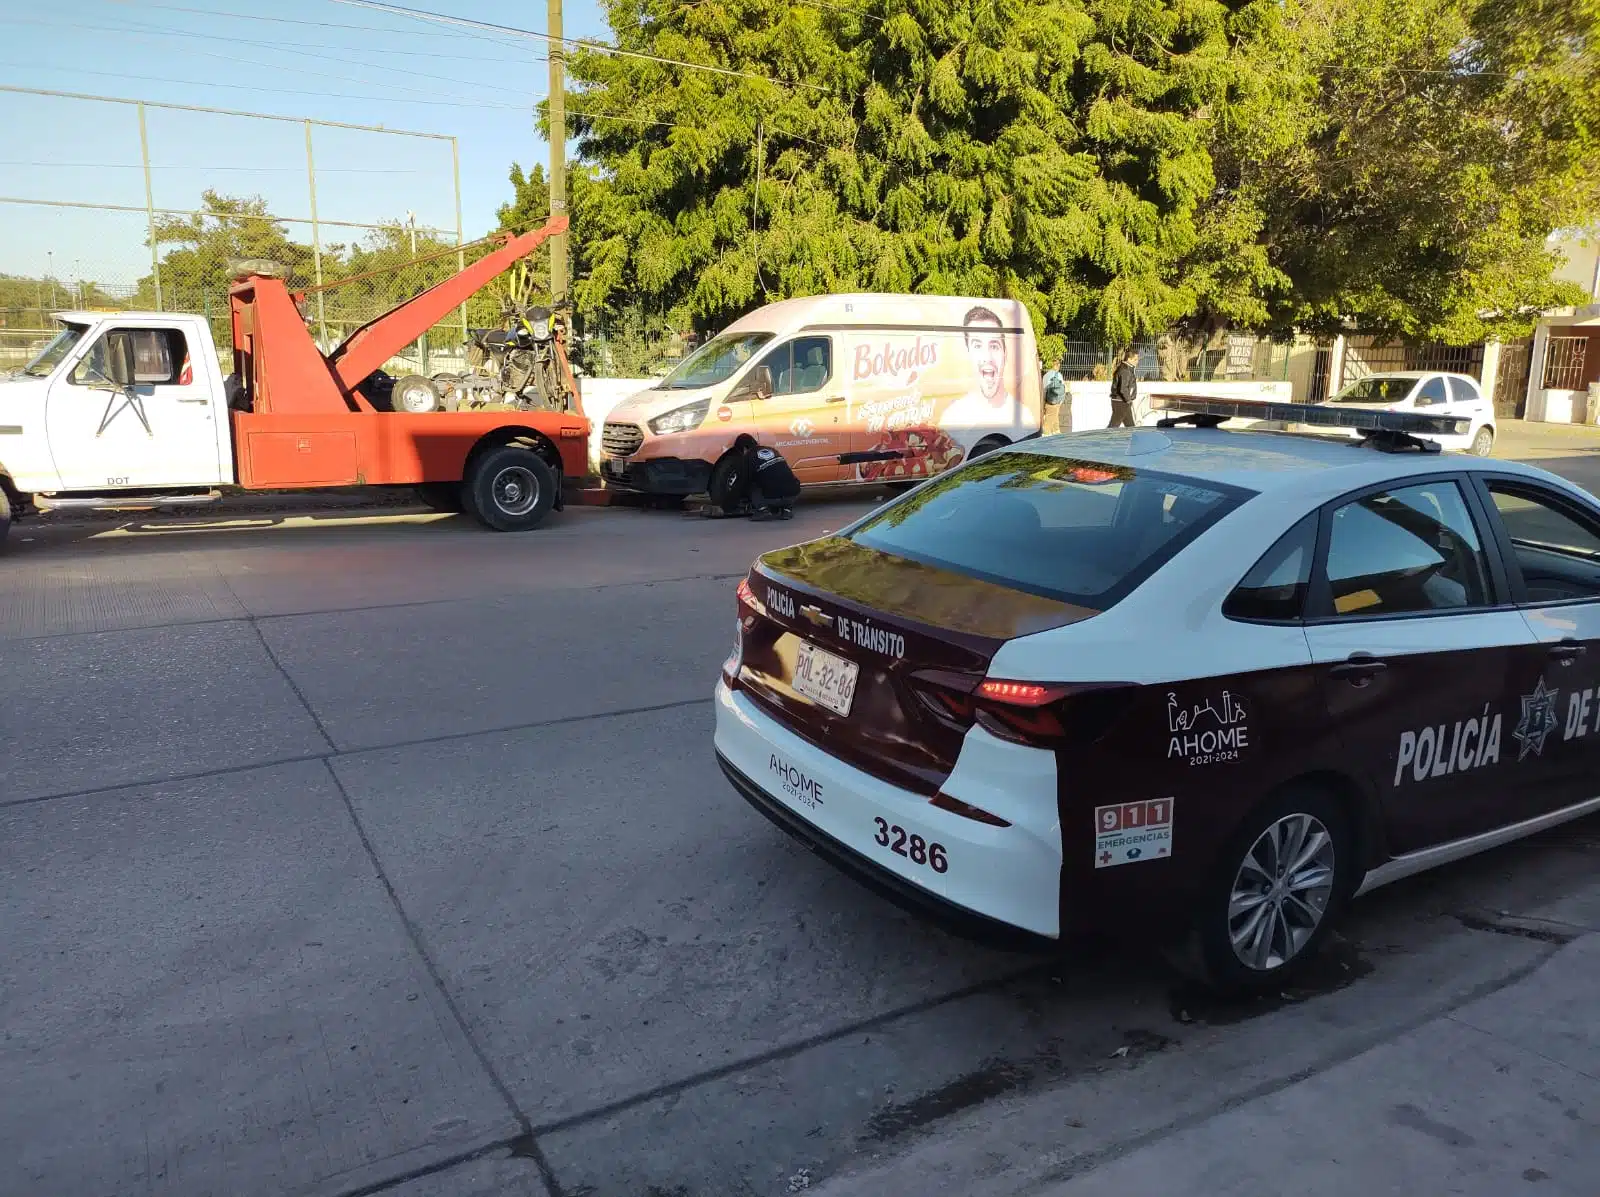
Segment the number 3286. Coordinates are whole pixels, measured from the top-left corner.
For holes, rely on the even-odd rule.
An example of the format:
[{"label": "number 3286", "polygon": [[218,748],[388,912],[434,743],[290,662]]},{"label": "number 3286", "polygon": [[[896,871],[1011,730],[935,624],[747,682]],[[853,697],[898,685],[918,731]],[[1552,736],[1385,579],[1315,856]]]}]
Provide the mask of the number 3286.
[{"label": "number 3286", "polygon": [[942,844],[926,842],[920,835],[910,834],[898,825],[890,825],[882,817],[874,819],[876,830],[875,840],[880,845],[918,865],[930,867],[937,873],[946,873],[949,866],[946,850]]}]

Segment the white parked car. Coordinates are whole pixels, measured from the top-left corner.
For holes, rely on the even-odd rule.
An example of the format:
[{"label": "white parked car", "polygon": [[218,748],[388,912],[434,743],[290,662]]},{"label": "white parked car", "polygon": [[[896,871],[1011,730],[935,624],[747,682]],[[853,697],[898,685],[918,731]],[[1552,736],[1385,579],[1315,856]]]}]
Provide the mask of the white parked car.
[{"label": "white parked car", "polygon": [[1491,454],[1496,433],[1493,405],[1484,396],[1477,381],[1464,374],[1432,371],[1403,371],[1372,374],[1349,384],[1326,401],[1344,408],[1416,412],[1429,415],[1460,416],[1471,419],[1470,431],[1460,436],[1435,437],[1445,450],[1465,451],[1484,458]]}]

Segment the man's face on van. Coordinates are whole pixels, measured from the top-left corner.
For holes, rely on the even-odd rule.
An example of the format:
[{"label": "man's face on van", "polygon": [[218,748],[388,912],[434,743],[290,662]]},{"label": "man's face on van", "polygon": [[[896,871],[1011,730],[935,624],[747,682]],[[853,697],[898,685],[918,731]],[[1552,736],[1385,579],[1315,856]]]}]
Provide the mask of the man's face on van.
[{"label": "man's face on van", "polygon": [[983,322],[968,326],[965,335],[967,349],[978,376],[980,394],[993,403],[1003,396],[1006,349],[1004,337],[999,326]]}]

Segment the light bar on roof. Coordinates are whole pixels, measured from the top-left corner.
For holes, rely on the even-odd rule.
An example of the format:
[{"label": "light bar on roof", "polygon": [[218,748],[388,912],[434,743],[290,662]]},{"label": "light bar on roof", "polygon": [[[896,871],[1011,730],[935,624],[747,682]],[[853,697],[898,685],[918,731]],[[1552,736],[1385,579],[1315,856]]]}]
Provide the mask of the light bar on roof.
[{"label": "light bar on roof", "polygon": [[1313,405],[1264,401],[1161,395],[1153,398],[1153,409],[1179,414],[1248,419],[1323,427],[1351,429],[1374,433],[1386,432],[1430,436],[1464,435],[1470,431],[1470,417],[1425,414],[1413,412],[1351,409],[1327,405]]}]

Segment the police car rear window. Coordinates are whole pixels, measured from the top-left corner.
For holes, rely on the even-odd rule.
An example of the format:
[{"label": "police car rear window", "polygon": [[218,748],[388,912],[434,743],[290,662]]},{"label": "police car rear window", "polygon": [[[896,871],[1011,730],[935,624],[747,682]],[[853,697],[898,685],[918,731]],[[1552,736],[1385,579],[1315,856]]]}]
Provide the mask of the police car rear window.
[{"label": "police car rear window", "polygon": [[1205,530],[1255,493],[1241,488],[1127,467],[1013,452],[991,454],[931,481],[844,531],[844,536],[867,547],[1035,594],[1102,610],[1119,601]]}]

